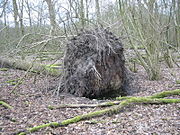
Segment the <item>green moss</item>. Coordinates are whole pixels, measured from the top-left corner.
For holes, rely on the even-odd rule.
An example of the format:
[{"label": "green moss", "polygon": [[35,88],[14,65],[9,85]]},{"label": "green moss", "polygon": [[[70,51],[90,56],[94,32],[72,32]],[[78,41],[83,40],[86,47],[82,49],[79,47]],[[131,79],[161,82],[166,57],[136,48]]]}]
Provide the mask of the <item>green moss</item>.
[{"label": "green moss", "polygon": [[32,133],[37,131],[43,128],[50,127],[55,127],[60,126],[60,123],[56,122],[52,122],[50,123],[44,124],[37,126],[36,126],[32,128],[27,129],[27,131],[26,132],[22,132],[17,135],[26,135],[28,133]]},{"label": "green moss", "polygon": [[157,98],[142,97],[134,97],[136,98],[132,97],[131,99],[126,100],[120,103],[122,104],[119,105],[124,106],[126,106],[131,103],[163,103],[161,104],[166,103],[180,103],[180,99],[171,99]]},{"label": "green moss", "polygon": [[21,80],[19,79],[12,79],[14,80],[9,80],[4,82],[7,83],[11,85],[22,84],[23,82],[18,80]]},{"label": "green moss", "polygon": [[54,108],[54,107],[49,105],[48,108],[48,109],[53,110]]},{"label": "green moss", "polygon": [[180,89],[175,89],[177,90],[166,91],[156,94],[152,96],[149,97],[151,98],[163,98],[168,96],[179,95],[180,95]]},{"label": "green moss", "polygon": [[180,84],[180,80],[176,80],[176,84]]},{"label": "green moss", "polygon": [[[156,94],[155,95],[146,97],[147,98],[162,98],[175,95],[180,95],[180,89],[175,89],[177,90],[165,91],[161,92]],[[134,97],[117,97],[116,100],[125,100],[133,98],[136,98]],[[138,98],[140,97],[135,97]]]},{"label": "green moss", "polygon": [[17,122],[18,121],[14,118],[9,119],[13,122]]},{"label": "green moss", "polygon": [[13,109],[14,108],[5,102],[4,101],[0,101],[0,105],[2,105],[7,108],[9,109]]},{"label": "green moss", "polygon": [[8,68],[0,68],[0,71],[8,71]]},{"label": "green moss", "polygon": [[70,124],[75,123],[83,119],[83,116],[76,116],[76,117],[62,121],[61,123],[62,125],[66,125]]},{"label": "green moss", "polygon": [[45,65],[44,67],[46,71],[53,75],[56,75],[60,73],[59,71],[60,69],[58,68],[60,68],[59,64],[52,64],[48,65]]},{"label": "green moss", "polygon": [[126,100],[131,98],[133,97],[129,97],[125,96],[123,97],[116,97],[116,100]]},{"label": "green moss", "polygon": [[108,102],[103,105],[105,106],[110,106],[117,105],[113,102]]},{"label": "green moss", "polygon": [[112,124],[122,123],[121,122],[120,120],[115,120],[111,122],[113,123]]}]

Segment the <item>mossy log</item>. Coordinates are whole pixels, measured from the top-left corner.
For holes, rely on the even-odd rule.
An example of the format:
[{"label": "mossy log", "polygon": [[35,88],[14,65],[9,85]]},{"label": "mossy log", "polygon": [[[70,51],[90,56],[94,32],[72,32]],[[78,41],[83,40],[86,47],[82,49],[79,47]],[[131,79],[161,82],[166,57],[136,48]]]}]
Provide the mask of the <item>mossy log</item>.
[{"label": "mossy log", "polygon": [[24,60],[17,59],[7,58],[0,58],[0,67],[8,68],[12,68],[17,69],[24,70],[28,71],[27,70],[31,72],[38,73],[46,74],[54,76],[59,76],[61,73],[61,69],[57,68],[57,66],[52,65],[54,64],[50,65],[45,65],[34,62],[28,62]]},{"label": "mossy log", "polygon": [[[180,89],[175,89],[177,90],[165,91],[155,94],[151,96],[147,96],[147,98],[153,98],[151,99],[156,98],[162,98],[175,95],[180,95]],[[116,100],[122,100],[131,99],[132,97],[131,96],[127,97],[129,96],[125,96],[123,97],[117,97]]]},{"label": "mossy log", "polygon": [[[136,104],[140,103],[147,104],[161,104],[176,103],[180,103],[180,99],[170,99],[160,98],[163,97],[174,95],[180,95],[180,89],[171,91],[168,91],[163,92],[153,95],[158,97],[156,97],[156,98],[152,96],[146,97],[133,97],[126,99],[118,104],[119,105],[114,105],[108,108],[96,111],[81,115],[79,115],[69,119],[61,121],[62,122],[52,122],[45,124],[44,124],[30,128],[27,129],[23,131],[16,133],[18,135],[25,135],[29,133],[35,132],[43,128],[50,127],[59,127],[64,126],[81,121],[81,120],[85,120],[91,118],[101,116],[107,114],[113,114],[117,113],[123,109],[123,108],[128,106],[132,104]],[[156,96],[158,95],[162,95],[160,96]]]},{"label": "mossy log", "polygon": [[4,101],[0,101],[0,105],[1,105],[8,109],[12,109],[14,108],[5,102]]}]

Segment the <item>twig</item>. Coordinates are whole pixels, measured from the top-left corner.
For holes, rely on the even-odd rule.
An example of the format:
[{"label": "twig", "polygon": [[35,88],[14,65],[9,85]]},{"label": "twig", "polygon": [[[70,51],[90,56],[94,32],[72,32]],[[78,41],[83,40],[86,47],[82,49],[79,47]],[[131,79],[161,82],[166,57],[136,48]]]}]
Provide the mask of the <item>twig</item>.
[{"label": "twig", "polygon": [[0,101],[0,105],[3,105],[4,107],[9,109],[13,109],[14,108],[5,102],[4,101]]},{"label": "twig", "polygon": [[53,109],[68,108],[89,108],[102,107],[106,107],[120,104],[121,101],[109,101],[111,102],[107,102],[99,104],[62,104],[58,106],[48,106],[49,109],[53,110]]}]

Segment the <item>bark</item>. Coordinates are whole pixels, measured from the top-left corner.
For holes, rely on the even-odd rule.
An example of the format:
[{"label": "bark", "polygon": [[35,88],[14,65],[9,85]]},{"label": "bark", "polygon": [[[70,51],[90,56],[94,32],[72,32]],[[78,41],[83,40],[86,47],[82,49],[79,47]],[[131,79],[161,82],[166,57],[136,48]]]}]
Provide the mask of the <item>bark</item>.
[{"label": "bark", "polygon": [[48,6],[49,15],[51,27],[52,27],[51,30],[51,35],[56,35],[56,30],[57,26],[55,12],[55,7],[52,1],[53,0],[45,0]]},{"label": "bark", "polygon": [[17,33],[15,34],[18,34],[19,25],[18,18],[18,8],[16,0],[13,0],[13,8],[14,18],[15,28]]},{"label": "bark", "polygon": [[80,3],[80,15],[81,25],[83,29],[85,25],[85,17],[84,10],[85,12],[84,7],[84,0],[81,0]]},{"label": "bark", "polygon": [[49,65],[44,65],[40,64],[33,62],[35,63],[25,61],[23,60],[14,59],[6,58],[0,58],[0,67],[12,68],[16,69],[25,70],[27,71],[28,69],[30,72],[39,73],[46,74],[54,76],[60,76],[61,72],[61,68],[60,70],[59,67],[52,65],[53,66]]},{"label": "bark", "polygon": [[97,23],[99,23],[100,19],[100,11],[99,0],[94,1],[96,2],[96,13],[97,19]]},{"label": "bark", "polygon": [[[86,0],[86,19],[89,20],[89,7],[88,0]],[[89,25],[89,21],[87,21],[87,25]]]},{"label": "bark", "polygon": [[6,11],[4,10],[6,10],[6,6],[8,2],[8,0],[5,0],[1,3],[3,3],[1,7],[0,8],[2,8],[2,11],[0,15],[0,19],[3,15],[3,13],[4,15]]},{"label": "bark", "polygon": [[31,10],[28,0],[24,1],[26,2],[27,8],[27,12],[28,14],[30,27],[32,27],[31,12]]},{"label": "bark", "polygon": [[21,36],[25,35],[24,34],[24,30],[23,17],[23,11],[24,5],[24,1],[22,0],[21,3],[20,12],[19,17],[20,21],[19,19],[20,23],[20,24]]}]

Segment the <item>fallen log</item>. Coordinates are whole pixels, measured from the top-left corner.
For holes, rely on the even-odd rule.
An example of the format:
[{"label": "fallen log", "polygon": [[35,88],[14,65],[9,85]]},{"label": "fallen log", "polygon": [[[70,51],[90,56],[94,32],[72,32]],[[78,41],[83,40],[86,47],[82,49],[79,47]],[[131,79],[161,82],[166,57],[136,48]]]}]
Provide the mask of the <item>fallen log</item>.
[{"label": "fallen log", "polygon": [[61,69],[57,68],[58,67],[54,64],[50,65],[41,64],[34,62],[28,62],[24,60],[9,58],[0,58],[0,67],[3,68],[1,67],[6,68],[11,68],[23,70],[32,72],[36,73],[40,73],[48,75],[56,76],[60,76],[61,74]]},{"label": "fallen log", "polygon": [[[109,115],[115,114],[119,112],[124,108],[129,106],[129,105],[142,103],[145,104],[165,104],[176,103],[180,103],[180,99],[168,99],[162,98],[159,96],[156,95],[164,95],[164,97],[169,96],[176,95],[180,95],[180,89],[176,89],[178,90],[173,90],[170,92],[171,91],[165,92],[167,91],[159,93],[153,96],[145,97],[132,97],[124,100],[120,103],[118,105],[114,105],[108,108],[96,111],[81,115],[79,115],[69,119],[61,121],[62,122],[52,122],[45,124],[44,124],[30,128],[18,132],[14,134],[19,135],[23,135],[30,134],[34,132],[38,131],[41,129],[48,127],[61,127],[84,120],[91,118],[97,117],[100,116],[107,114],[111,114]],[[162,94],[165,93],[167,94]],[[155,97],[156,96],[158,97]]]}]

